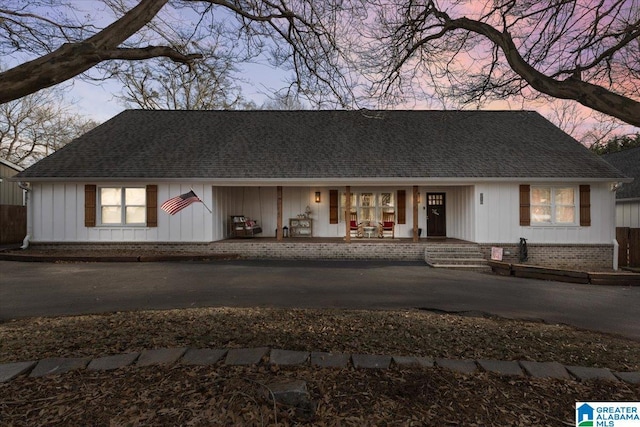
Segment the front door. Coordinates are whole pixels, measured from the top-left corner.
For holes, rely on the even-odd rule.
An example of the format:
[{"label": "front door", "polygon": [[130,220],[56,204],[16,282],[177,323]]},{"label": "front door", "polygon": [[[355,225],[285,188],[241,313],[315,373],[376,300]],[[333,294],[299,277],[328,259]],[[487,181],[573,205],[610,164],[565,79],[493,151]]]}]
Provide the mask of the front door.
[{"label": "front door", "polygon": [[446,237],[446,212],[445,193],[427,193],[427,237]]}]

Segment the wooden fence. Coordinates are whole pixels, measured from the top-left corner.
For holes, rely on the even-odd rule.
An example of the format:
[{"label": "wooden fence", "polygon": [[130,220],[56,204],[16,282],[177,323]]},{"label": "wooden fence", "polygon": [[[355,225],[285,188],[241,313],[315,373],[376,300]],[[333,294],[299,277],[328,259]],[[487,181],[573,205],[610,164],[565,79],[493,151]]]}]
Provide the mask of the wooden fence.
[{"label": "wooden fence", "polygon": [[618,265],[621,267],[629,266],[630,267],[640,267],[640,228],[618,227],[616,229],[616,239],[619,245],[619,252]]},{"label": "wooden fence", "polygon": [[10,244],[21,243],[26,235],[27,221],[27,213],[26,206],[10,205],[0,205],[0,244]]}]

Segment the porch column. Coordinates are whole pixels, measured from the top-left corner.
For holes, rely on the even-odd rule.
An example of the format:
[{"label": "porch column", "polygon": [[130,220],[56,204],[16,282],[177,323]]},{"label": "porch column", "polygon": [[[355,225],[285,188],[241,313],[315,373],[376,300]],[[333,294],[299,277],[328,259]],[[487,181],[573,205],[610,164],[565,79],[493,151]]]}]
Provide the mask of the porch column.
[{"label": "porch column", "polygon": [[418,186],[413,186],[413,243],[417,243],[419,239],[418,236],[418,217],[419,213],[418,198],[419,195]]},{"label": "porch column", "polygon": [[351,241],[350,236],[350,212],[351,208],[350,201],[351,195],[350,190],[350,186],[346,186],[346,199],[345,222],[346,234],[345,239],[346,243]]},{"label": "porch column", "polygon": [[282,241],[283,237],[283,233],[282,226],[283,228],[282,213],[282,186],[277,186],[277,230],[276,235],[277,241]]}]

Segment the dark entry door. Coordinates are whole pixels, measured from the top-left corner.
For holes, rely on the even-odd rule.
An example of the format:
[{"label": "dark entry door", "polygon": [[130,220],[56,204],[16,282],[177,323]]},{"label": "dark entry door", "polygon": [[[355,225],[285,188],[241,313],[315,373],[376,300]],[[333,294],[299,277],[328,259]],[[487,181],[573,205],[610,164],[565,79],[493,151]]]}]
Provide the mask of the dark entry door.
[{"label": "dark entry door", "polygon": [[427,237],[446,237],[446,193],[427,193]]}]

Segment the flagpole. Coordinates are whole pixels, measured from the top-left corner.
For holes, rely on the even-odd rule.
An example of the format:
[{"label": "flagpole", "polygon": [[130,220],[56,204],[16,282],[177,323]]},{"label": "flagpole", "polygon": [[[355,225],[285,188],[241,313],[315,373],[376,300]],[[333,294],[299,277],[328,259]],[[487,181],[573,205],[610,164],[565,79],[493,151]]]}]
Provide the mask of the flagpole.
[{"label": "flagpole", "polygon": [[207,210],[212,214],[212,210],[207,206],[201,198],[199,198],[191,186],[190,189],[196,196]]}]

